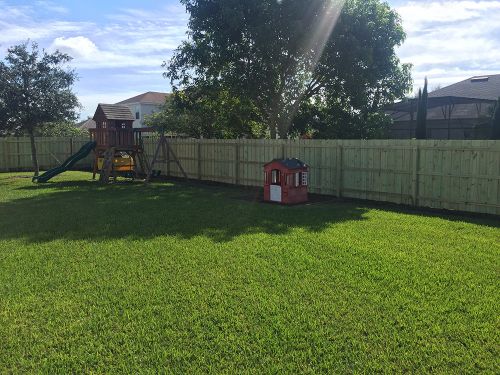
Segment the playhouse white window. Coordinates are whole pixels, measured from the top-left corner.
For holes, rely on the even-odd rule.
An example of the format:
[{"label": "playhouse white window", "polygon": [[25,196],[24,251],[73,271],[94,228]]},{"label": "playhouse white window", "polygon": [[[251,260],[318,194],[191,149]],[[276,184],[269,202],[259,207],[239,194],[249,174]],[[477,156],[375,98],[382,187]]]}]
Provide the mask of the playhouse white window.
[{"label": "playhouse white window", "polygon": [[295,174],[295,178],[294,185],[296,187],[300,186],[300,172],[296,172]]},{"label": "playhouse white window", "polygon": [[278,170],[272,170],[272,174],[271,183],[274,184],[280,184],[280,171]]},{"label": "playhouse white window", "polygon": [[302,175],[302,186],[308,186],[308,172],[303,172]]}]

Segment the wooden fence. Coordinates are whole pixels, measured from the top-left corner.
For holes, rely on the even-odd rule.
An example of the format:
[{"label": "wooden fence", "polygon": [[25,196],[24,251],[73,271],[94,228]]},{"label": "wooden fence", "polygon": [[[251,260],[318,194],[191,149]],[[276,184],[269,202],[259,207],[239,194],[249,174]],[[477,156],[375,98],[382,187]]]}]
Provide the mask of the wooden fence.
[{"label": "wooden fence", "polygon": [[[263,165],[274,158],[297,157],[310,165],[310,190],[314,193],[411,205],[500,215],[500,141],[375,140],[371,141],[351,140],[207,140],[175,139],[170,142],[189,178],[250,186],[261,186],[263,182]],[[31,164],[28,138],[0,139],[0,170],[29,169]],[[57,164],[56,159],[63,160],[84,143],[86,139],[51,138],[39,140],[41,166],[48,168]],[[182,176],[175,163],[159,165],[164,175]],[[156,137],[145,139],[146,152],[151,156],[155,148]],[[91,156],[79,164],[90,166]]]},{"label": "wooden fence", "polygon": [[[40,169],[48,169],[59,165],[71,155],[79,150],[85,143],[89,142],[89,139],[84,137],[75,138],[59,137],[53,137],[49,138],[36,138],[37,153]],[[19,171],[32,170],[31,146],[29,137],[9,137],[7,138],[0,138],[0,171]],[[93,160],[93,156],[89,155],[88,157],[78,162],[74,168],[86,168],[90,166]]]}]

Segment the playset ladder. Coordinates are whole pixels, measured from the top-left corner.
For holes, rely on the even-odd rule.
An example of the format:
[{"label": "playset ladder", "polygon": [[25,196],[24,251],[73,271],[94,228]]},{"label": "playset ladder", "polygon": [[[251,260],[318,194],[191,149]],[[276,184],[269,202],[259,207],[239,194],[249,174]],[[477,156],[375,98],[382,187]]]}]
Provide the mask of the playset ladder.
[{"label": "playset ladder", "polygon": [[110,148],[106,150],[104,154],[104,158],[102,167],[99,180],[102,183],[108,183],[111,176],[113,172],[113,161],[115,154],[115,150],[114,148]]}]

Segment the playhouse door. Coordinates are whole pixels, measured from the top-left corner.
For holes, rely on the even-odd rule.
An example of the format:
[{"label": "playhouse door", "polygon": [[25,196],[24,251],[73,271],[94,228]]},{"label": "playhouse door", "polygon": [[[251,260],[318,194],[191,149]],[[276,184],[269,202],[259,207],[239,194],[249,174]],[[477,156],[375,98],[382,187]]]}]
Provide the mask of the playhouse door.
[{"label": "playhouse door", "polygon": [[271,185],[270,188],[270,201],[275,202],[282,202],[282,190],[281,186],[277,185]]}]

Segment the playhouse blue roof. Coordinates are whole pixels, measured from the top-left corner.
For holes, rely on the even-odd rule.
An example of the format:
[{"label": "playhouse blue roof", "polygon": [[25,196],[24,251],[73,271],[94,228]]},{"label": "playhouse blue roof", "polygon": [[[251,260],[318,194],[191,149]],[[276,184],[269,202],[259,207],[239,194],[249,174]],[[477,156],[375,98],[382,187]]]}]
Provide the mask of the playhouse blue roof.
[{"label": "playhouse blue roof", "polygon": [[270,162],[266,164],[266,166],[273,163],[277,162],[281,164],[285,167],[289,169],[299,169],[303,168],[308,167],[308,165],[300,160],[296,158],[290,158],[286,159],[275,159]]}]

